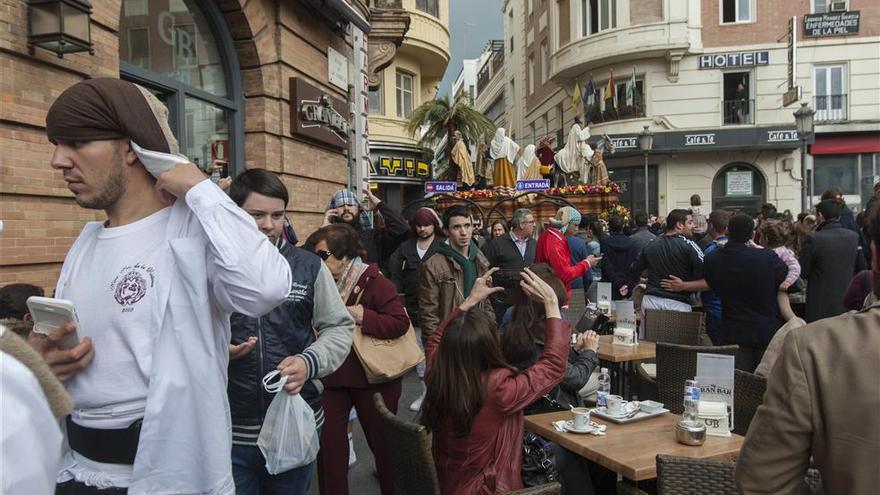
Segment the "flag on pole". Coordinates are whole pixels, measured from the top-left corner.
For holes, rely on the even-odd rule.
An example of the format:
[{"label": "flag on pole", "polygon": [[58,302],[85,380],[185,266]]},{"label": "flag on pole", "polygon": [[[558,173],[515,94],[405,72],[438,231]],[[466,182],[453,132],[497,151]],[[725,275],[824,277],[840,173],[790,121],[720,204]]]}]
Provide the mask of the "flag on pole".
[{"label": "flag on pole", "polygon": [[611,108],[617,107],[615,85],[613,75],[613,71],[611,71],[611,74],[605,88],[604,95],[604,100],[611,100]]},{"label": "flag on pole", "polygon": [[630,80],[627,85],[626,90],[626,102],[627,106],[634,107],[634,95],[636,87],[636,82],[635,69],[633,66],[632,74]]},{"label": "flag on pole", "polygon": [[607,88],[604,86],[599,88],[599,103],[600,111],[603,112],[606,110],[606,96],[605,98]]},{"label": "flag on pole", "polygon": [[581,104],[581,92],[579,84],[575,79],[574,86],[572,96],[572,105],[578,114],[577,110]]},{"label": "flag on pole", "polygon": [[585,103],[585,107],[591,107],[595,102],[595,88],[594,83],[591,76],[590,80],[585,87],[583,96]]}]

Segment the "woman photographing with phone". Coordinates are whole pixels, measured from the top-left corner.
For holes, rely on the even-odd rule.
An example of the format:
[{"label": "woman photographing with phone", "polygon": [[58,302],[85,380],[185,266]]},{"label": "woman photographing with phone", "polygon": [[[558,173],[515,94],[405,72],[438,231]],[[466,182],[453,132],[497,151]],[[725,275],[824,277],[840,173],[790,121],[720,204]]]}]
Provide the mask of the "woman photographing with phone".
[{"label": "woman photographing with phone", "polygon": [[498,269],[493,269],[477,279],[469,296],[441,324],[426,344],[427,369],[426,378],[427,391],[422,410],[421,423],[433,430],[433,451],[442,491],[446,495],[490,494],[503,493],[522,488],[521,470],[522,454],[523,410],[549,391],[561,381],[565,372],[570,341],[570,327],[560,319],[559,298],[551,287],[528,269],[523,269],[520,287],[528,297],[544,305],[545,319],[544,348],[536,362],[521,373],[505,362],[496,331],[496,322],[481,312],[469,310],[503,288],[491,286],[491,275]]}]

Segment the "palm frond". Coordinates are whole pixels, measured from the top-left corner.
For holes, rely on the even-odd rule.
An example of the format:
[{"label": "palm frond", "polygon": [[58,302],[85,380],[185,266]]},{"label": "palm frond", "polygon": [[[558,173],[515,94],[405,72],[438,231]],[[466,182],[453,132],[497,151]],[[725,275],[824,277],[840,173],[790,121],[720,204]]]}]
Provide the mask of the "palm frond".
[{"label": "palm frond", "polygon": [[[459,130],[464,137],[472,142],[481,140],[486,136],[494,133],[495,125],[463,99],[451,104],[448,97],[438,98],[424,103],[414,110],[412,115],[405,126],[405,130],[413,136],[424,127],[425,131],[418,142],[421,147],[430,147],[449,135],[450,131]],[[447,148],[452,144],[448,143]]]}]

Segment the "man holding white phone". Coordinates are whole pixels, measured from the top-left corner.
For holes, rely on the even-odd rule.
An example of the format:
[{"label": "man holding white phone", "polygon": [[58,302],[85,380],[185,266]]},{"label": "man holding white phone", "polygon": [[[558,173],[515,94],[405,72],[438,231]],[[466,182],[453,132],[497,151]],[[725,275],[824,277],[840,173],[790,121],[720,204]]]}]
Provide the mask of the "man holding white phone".
[{"label": "man holding white phone", "polygon": [[[107,221],[87,223],[66,257],[54,295],[74,302],[80,326],[64,325],[42,340],[38,335],[31,339],[58,377],[66,381],[75,409],[66,422],[66,442],[57,494],[117,493],[177,493],[222,494],[234,492],[230,461],[230,419],[226,391],[230,313],[237,312],[259,317],[286,300],[292,280],[289,264],[256,227],[252,218],[240,209],[193,164],[178,154],[178,145],[167,124],[167,110],[147,89],[117,79],[90,79],[70,87],[54,102],[47,116],[47,135],[55,146],[51,167],[61,172],[80,207],[105,210]],[[74,347],[63,351],[57,343],[74,330],[82,340]]]}]

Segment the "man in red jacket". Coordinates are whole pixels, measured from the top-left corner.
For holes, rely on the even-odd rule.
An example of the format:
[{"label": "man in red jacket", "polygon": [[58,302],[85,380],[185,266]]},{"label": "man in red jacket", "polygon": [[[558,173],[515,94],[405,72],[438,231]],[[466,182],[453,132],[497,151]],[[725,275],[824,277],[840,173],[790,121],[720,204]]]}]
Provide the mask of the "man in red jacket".
[{"label": "man in red jacket", "polygon": [[602,259],[592,255],[572,266],[570,262],[571,257],[569,247],[564,234],[571,224],[578,225],[581,220],[581,215],[574,207],[566,206],[559,209],[554,218],[550,219],[550,225],[538,239],[535,259],[535,263],[545,263],[550,264],[556,275],[564,282],[568,299],[571,294],[571,284],[574,279],[582,276]]}]

